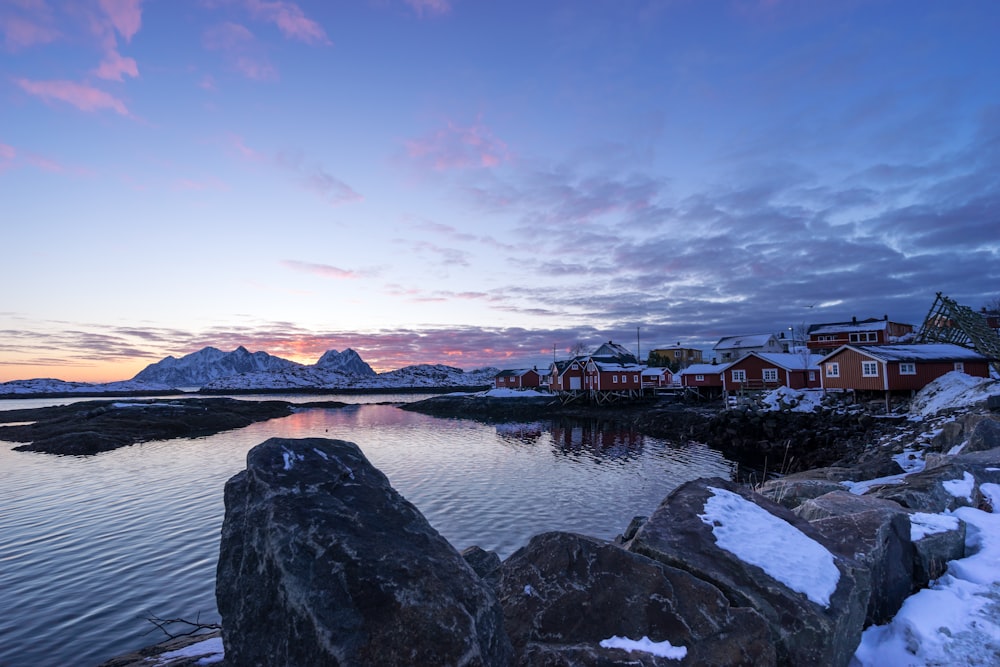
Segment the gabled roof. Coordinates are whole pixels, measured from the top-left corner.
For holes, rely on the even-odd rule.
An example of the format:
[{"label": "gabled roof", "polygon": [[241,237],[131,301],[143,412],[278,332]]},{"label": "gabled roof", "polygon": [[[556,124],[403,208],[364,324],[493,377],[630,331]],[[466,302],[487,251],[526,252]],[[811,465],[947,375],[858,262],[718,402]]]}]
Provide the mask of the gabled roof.
[{"label": "gabled roof", "polygon": [[988,361],[986,357],[973,350],[958,345],[947,343],[930,343],[906,345],[862,346],[844,345],[823,358],[825,362],[845,350],[850,349],[878,360],[900,362],[939,361],[943,362],[958,361]]},{"label": "gabled roof", "polygon": [[681,375],[704,375],[719,374],[723,372],[733,364],[731,363],[724,364],[692,364],[678,373]]},{"label": "gabled roof", "polygon": [[719,340],[712,350],[740,349],[766,346],[772,338],[776,340],[775,334],[758,334],[740,335],[724,337]]},{"label": "gabled roof", "polygon": [[824,357],[821,355],[809,355],[807,361],[801,354],[793,353],[764,353],[752,352],[739,359],[734,365],[746,358],[750,356],[755,356],[775,365],[785,370],[819,370],[819,364]]},{"label": "gabled roof", "polygon": [[670,369],[665,367],[648,367],[642,370],[642,375],[650,376],[655,375],[663,376],[664,375],[670,375],[671,373]]},{"label": "gabled roof", "polygon": [[530,372],[540,373],[536,368],[530,368],[528,369],[512,369],[502,370],[497,373],[495,377],[517,377],[522,376]]},{"label": "gabled roof", "polygon": [[593,358],[589,362],[594,364],[600,372],[638,372],[647,368],[643,365],[634,363],[625,363],[609,362]]},{"label": "gabled roof", "polygon": [[870,318],[865,320],[845,322],[815,324],[809,327],[808,331],[809,335],[830,334],[848,332],[855,332],[880,331],[885,330],[890,323],[913,327],[907,324],[892,322],[884,318]]}]

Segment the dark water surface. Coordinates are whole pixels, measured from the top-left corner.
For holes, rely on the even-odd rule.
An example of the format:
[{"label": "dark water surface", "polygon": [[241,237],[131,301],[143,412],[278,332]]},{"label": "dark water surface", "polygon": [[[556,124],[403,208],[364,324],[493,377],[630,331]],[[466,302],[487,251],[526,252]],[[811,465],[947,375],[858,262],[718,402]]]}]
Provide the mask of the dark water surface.
[{"label": "dark water surface", "polygon": [[352,441],[458,550],[476,544],[506,557],[538,532],[561,529],[609,539],[621,532],[635,514],[649,514],[669,491],[689,479],[711,475],[730,476],[733,465],[716,452],[695,443],[679,447],[634,433],[584,424],[564,426],[545,424],[489,426],[470,421],[436,419],[385,405],[366,404],[340,409],[315,409],[205,438],[150,442],[90,457],[64,457],[11,451],[12,443],[0,443],[0,666],[91,665],[166,638],[145,619],[148,614],[218,622],[213,585],[226,479],[245,467],[246,451],[270,437],[330,437]]}]

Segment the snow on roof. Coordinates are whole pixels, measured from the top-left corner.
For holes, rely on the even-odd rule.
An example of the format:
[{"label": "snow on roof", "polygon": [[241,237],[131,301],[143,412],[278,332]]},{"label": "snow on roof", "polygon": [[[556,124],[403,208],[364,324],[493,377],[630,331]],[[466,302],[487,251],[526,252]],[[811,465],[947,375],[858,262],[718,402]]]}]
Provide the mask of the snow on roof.
[{"label": "snow on roof", "polygon": [[888,324],[888,320],[882,319],[871,318],[866,320],[858,321],[818,324],[810,327],[808,332],[810,335],[817,334],[830,334],[844,332],[875,331],[880,330],[885,330]]},{"label": "snow on roof", "polygon": [[721,373],[732,364],[693,364],[679,372],[682,375],[709,375]]},{"label": "snow on roof", "polygon": [[[865,347],[845,346],[839,349],[850,348],[885,361],[983,361],[987,359],[974,350],[969,349],[958,345],[946,343],[928,343],[926,344],[863,346]],[[837,350],[829,355],[832,356],[841,350]]]},{"label": "snow on roof", "polygon": [[602,361],[597,359],[591,359],[592,363],[597,367],[599,371],[610,372],[634,372],[644,370],[646,367],[640,364],[623,364],[619,363]]},{"label": "snow on roof", "polygon": [[786,370],[818,370],[820,361],[823,359],[823,355],[809,355],[807,361],[802,354],[792,353],[751,353]]},{"label": "snow on roof", "polygon": [[840,574],[832,555],[825,547],[803,533],[799,529],[739,495],[724,489],[708,487],[713,495],[706,500],[703,514],[698,517],[711,528],[718,546],[746,563],[758,566],[774,579],[805,596],[813,602],[827,608],[839,582]]},{"label": "snow on roof", "polygon": [[530,372],[541,372],[536,368],[529,368],[525,369],[512,369],[502,370],[498,372],[496,377],[505,376],[510,376],[515,377],[522,376]]},{"label": "snow on roof", "polygon": [[670,373],[669,369],[665,367],[650,367],[643,369],[642,374],[647,376],[658,375],[662,376]]},{"label": "snow on roof", "polygon": [[758,347],[762,347],[767,345],[770,339],[774,338],[774,334],[751,334],[749,335],[740,335],[724,337],[719,340],[713,348],[715,350],[734,349]]}]

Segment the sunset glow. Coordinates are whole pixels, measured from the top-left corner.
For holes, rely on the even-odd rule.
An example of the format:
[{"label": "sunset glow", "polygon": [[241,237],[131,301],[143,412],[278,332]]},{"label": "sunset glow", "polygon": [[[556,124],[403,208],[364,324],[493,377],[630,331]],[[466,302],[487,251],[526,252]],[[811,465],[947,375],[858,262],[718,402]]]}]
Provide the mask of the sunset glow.
[{"label": "sunset glow", "polygon": [[45,377],[82,381],[122,380],[166,356],[180,357],[209,345],[229,352],[240,345],[311,365],[327,350],[353,348],[378,372],[424,362],[466,368],[544,364],[580,344],[589,349],[611,340],[642,351],[676,342],[708,350],[722,335],[785,330],[796,325],[883,316],[918,326],[939,291],[976,310],[1000,296],[1000,259],[996,215],[1000,203],[1000,89],[996,84],[1000,6],[997,2],[734,0],[702,2],[476,2],[464,0],[149,2],[145,0],[32,1],[0,3],[0,220],[1,238],[0,381]]}]

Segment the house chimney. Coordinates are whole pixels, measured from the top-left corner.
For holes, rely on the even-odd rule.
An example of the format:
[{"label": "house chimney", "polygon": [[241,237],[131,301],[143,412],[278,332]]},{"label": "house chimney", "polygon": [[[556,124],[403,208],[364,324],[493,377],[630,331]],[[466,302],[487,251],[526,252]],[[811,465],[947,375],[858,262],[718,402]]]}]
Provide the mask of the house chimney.
[{"label": "house chimney", "polygon": [[888,316],[886,313],[884,316],[884,320],[887,321],[888,321]]},{"label": "house chimney", "polygon": [[856,325],[857,323],[857,318],[856,316],[852,316],[852,324]]}]

